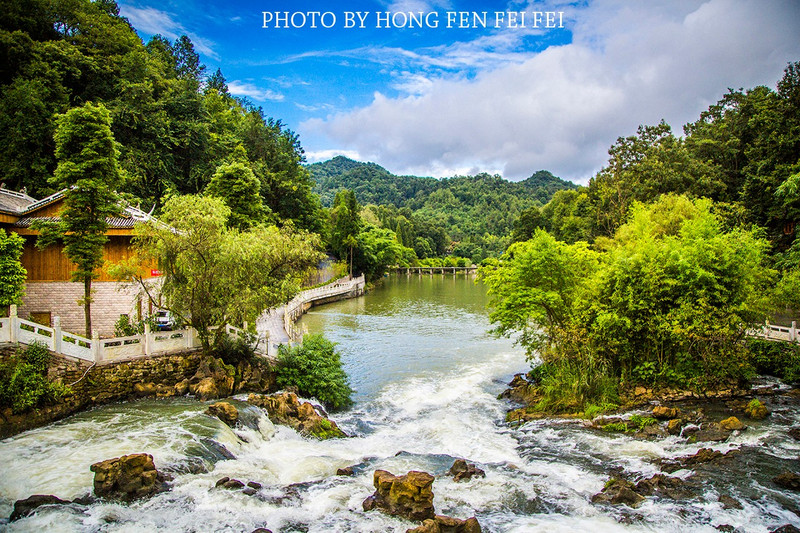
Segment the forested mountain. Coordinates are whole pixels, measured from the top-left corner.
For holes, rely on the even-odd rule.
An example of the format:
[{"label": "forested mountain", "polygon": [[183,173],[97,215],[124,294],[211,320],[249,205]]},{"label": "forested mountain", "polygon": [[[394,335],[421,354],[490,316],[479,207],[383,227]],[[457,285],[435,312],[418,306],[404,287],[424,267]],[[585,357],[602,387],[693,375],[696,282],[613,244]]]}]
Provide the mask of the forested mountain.
[{"label": "forested mountain", "polygon": [[[374,223],[397,232],[401,243],[414,248],[420,258],[452,253],[479,261],[483,258],[501,253],[507,245],[514,220],[526,209],[547,203],[556,191],[576,189],[574,184],[554,176],[546,171],[540,171],[521,182],[513,182],[484,173],[473,176],[458,176],[439,180],[430,177],[396,176],[375,163],[362,163],[340,156],[325,162],[317,163],[307,166],[316,184],[313,191],[320,195],[323,205],[331,205],[336,193],[344,189],[353,191],[357,199],[372,215]],[[417,242],[418,237],[427,242]]]}]

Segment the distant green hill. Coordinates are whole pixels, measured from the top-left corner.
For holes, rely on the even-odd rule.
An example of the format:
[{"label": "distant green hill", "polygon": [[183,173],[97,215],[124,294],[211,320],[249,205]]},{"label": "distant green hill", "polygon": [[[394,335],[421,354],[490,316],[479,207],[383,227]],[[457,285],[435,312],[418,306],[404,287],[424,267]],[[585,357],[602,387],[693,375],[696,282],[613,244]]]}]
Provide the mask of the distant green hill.
[{"label": "distant green hill", "polygon": [[320,196],[323,205],[329,207],[338,191],[345,189],[354,191],[359,202],[363,205],[373,204],[382,207],[371,210],[381,226],[404,234],[402,242],[415,248],[420,257],[426,256],[426,246],[418,242],[417,236],[429,241],[431,253],[437,255],[448,253],[477,259],[500,254],[509,243],[514,222],[526,208],[547,203],[557,190],[577,188],[575,184],[561,179],[546,171],[540,171],[523,181],[515,182],[484,173],[473,176],[458,176],[439,180],[431,177],[396,176],[377,164],[359,162],[340,156],[325,162],[312,164],[307,167],[315,184],[313,191]]},{"label": "distant green hill", "polygon": [[501,190],[521,199],[538,201],[542,204],[546,204],[557,190],[577,188],[575,184],[557,177],[545,170],[540,170],[525,180],[518,182],[512,182],[485,174],[474,176],[448,178],[440,180],[431,177],[403,176],[394,175],[379,165],[372,163],[358,162],[343,156],[339,156],[327,161],[313,164],[307,166],[315,183],[313,191],[320,196],[323,205],[330,207],[336,194],[340,189],[349,189],[354,191],[360,203],[365,204],[388,205],[418,209],[423,206],[428,196],[438,189],[458,189],[465,198],[472,196],[467,189],[482,189],[487,182],[494,182],[493,190]]}]

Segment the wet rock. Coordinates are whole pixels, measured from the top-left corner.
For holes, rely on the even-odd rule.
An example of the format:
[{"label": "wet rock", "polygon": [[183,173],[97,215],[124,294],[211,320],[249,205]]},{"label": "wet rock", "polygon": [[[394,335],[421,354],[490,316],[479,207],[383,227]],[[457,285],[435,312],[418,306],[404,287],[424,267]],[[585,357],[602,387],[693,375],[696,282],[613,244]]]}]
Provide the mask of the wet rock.
[{"label": "wet rock", "polygon": [[134,394],[138,397],[143,397],[152,396],[156,395],[156,384],[152,382],[147,382],[143,383],[134,383],[133,390]]},{"label": "wet rock", "polygon": [[773,480],[776,484],[783,488],[796,491],[800,490],[800,475],[794,472],[790,472],[786,471],[773,478]]},{"label": "wet rock", "polygon": [[524,374],[517,374],[508,385],[509,388],[499,395],[500,399],[508,399],[518,403],[530,406],[535,404],[541,399],[541,395],[538,389],[534,384],[527,380]]},{"label": "wet rock", "polygon": [[190,381],[187,379],[185,379],[175,384],[175,391],[176,395],[180,396],[184,396],[189,392],[190,388]]},{"label": "wet rock", "polygon": [[259,490],[263,487],[260,483],[252,481],[250,481],[247,483],[247,487],[257,490]]},{"label": "wet rock", "polygon": [[723,420],[719,424],[720,428],[725,431],[735,431],[744,429],[745,425],[735,416],[732,416],[728,418]]},{"label": "wet rock", "polygon": [[683,428],[685,424],[685,421],[679,418],[671,419],[667,424],[667,434],[676,436],[680,435]]},{"label": "wet rock", "polygon": [[258,528],[251,533],[272,533],[272,531],[268,529],[264,528]]},{"label": "wet rock", "polygon": [[757,399],[753,399],[752,401],[748,403],[747,407],[745,410],[746,414],[753,420],[761,420],[767,417],[769,413],[765,405]]},{"label": "wet rock", "polygon": [[385,470],[376,470],[374,473],[373,482],[376,489],[375,493],[367,498],[362,504],[364,511],[369,511],[377,508],[388,514],[401,517],[415,521],[420,521],[435,518],[432,487],[435,478],[426,472],[411,471],[402,476],[396,476]]},{"label": "wet rock", "polygon": [[311,403],[305,402],[301,403],[295,394],[290,392],[284,392],[267,396],[256,394],[249,395],[248,402],[266,410],[269,418],[273,423],[287,425],[295,429],[303,435],[316,437],[321,439],[340,438],[348,436],[332,421],[318,414]]},{"label": "wet rock", "polygon": [[238,480],[227,477],[223,477],[216,482],[215,487],[220,488],[236,490],[245,487],[244,483]]},{"label": "wet rock", "polygon": [[242,492],[246,495],[249,496],[253,496],[259,492],[255,489],[250,487],[245,487]]},{"label": "wet rock", "polygon": [[696,454],[689,456],[682,457],[672,460],[661,460],[661,469],[668,473],[674,472],[683,468],[688,468],[719,460],[737,454],[738,450],[732,450],[724,454],[722,452],[708,448],[701,448]]},{"label": "wet rock", "polygon": [[408,529],[405,533],[481,533],[481,528],[475,516],[465,520],[438,515],[431,519],[424,520],[422,524],[416,528]]},{"label": "wet rock", "polygon": [[457,459],[449,470],[449,475],[453,476],[455,482],[470,480],[474,476],[485,478],[485,471],[479,468],[474,464],[468,463],[463,459]]},{"label": "wet rock", "polygon": [[235,369],[224,364],[221,359],[216,359],[212,357],[207,357],[200,364],[195,374],[189,381],[189,391],[202,401],[216,398],[229,396],[233,391]]},{"label": "wet rock", "polygon": [[9,519],[10,522],[26,517],[34,513],[37,508],[44,505],[63,505],[72,503],[73,502],[63,500],[52,495],[33,495],[23,500],[19,500],[14,503],[14,509]]},{"label": "wet rock", "polygon": [[742,504],[733,497],[726,495],[719,496],[719,501],[723,506],[724,509],[734,509],[738,510],[743,508]]},{"label": "wet rock", "polygon": [[680,417],[680,413],[679,409],[663,406],[655,406],[652,411],[652,416],[657,419],[663,420],[675,419]]},{"label": "wet rock", "polygon": [[800,529],[790,524],[786,524],[772,531],[771,533],[800,533]]},{"label": "wet rock", "polygon": [[352,466],[347,466],[349,467],[341,468],[337,469],[336,475],[339,476],[353,476],[354,474],[354,470]]},{"label": "wet rock", "polygon": [[710,422],[712,423],[703,423],[698,431],[694,435],[697,442],[724,442],[731,436],[732,431],[724,428],[718,423]]},{"label": "wet rock", "polygon": [[790,428],[788,432],[789,436],[790,436],[796,440],[800,440],[800,426],[797,426]]},{"label": "wet rock", "polygon": [[692,498],[693,494],[682,479],[661,474],[656,474],[650,478],[639,481],[635,486],[635,492],[644,496],[658,496],[663,498],[678,499]]},{"label": "wet rock", "polygon": [[148,454],[132,454],[92,464],[90,470],[95,473],[94,482],[94,492],[99,497],[128,501],[149,496],[168,489],[166,482],[172,479],[168,476],[156,470],[152,456]]},{"label": "wet rock", "polygon": [[606,485],[600,493],[594,495],[591,499],[592,503],[608,503],[614,505],[624,504],[630,507],[637,507],[646,498],[635,491],[636,486],[627,480],[619,479],[612,479]]},{"label": "wet rock", "polygon": [[234,427],[238,421],[239,417],[238,408],[227,402],[217,402],[207,407],[206,414],[218,418],[230,427]]}]

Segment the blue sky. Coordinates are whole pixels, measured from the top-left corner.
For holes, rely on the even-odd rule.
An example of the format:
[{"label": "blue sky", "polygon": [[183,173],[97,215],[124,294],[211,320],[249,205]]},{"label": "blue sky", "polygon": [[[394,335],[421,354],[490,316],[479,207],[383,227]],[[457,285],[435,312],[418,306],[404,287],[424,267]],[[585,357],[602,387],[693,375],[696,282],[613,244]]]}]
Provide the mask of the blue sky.
[{"label": "blue sky", "polygon": [[[378,163],[393,172],[442,177],[486,171],[521,180],[541,168],[583,184],[607,161],[607,150],[617,137],[633,134],[639,124],[653,124],[665,118],[677,133],[731,87],[774,86],[788,61],[800,61],[800,3],[793,0],[642,0],[568,1],[356,0],[344,2],[292,1],[120,0],[120,8],[145,41],[157,32],[171,39],[188,34],[211,73],[220,67],[233,94],[246,97],[297,132],[311,162],[341,154]],[[447,27],[448,12],[485,13],[488,27]],[[562,12],[563,27],[533,28],[533,12]],[[276,27],[275,14],[264,29],[264,11],[290,14],[298,28]],[[346,12],[365,13],[364,28],[346,28]],[[508,27],[509,14],[497,24],[496,12],[526,12],[524,27],[518,14],[516,27]],[[395,27],[410,24],[407,13],[427,15],[425,27]],[[378,15],[389,12],[391,27],[378,27]],[[313,27],[310,12],[330,13]]]}]

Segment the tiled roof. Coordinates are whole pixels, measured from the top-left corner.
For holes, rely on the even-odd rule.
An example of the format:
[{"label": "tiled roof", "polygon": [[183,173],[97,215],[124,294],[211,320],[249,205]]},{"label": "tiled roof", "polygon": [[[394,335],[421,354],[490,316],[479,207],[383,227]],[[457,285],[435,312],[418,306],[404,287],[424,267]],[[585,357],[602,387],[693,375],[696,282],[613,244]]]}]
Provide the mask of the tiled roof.
[{"label": "tiled roof", "polygon": [[[132,217],[107,217],[106,221],[110,229],[128,229],[133,228],[137,220]],[[24,228],[30,227],[33,221],[41,220],[44,221],[57,222],[61,219],[58,217],[43,217],[23,216],[13,224],[13,227]]]},{"label": "tiled roof", "polygon": [[31,205],[37,201],[25,193],[8,190],[10,189],[0,188],[0,210],[12,214],[19,214]]}]

